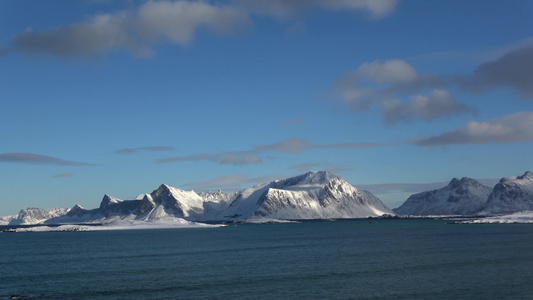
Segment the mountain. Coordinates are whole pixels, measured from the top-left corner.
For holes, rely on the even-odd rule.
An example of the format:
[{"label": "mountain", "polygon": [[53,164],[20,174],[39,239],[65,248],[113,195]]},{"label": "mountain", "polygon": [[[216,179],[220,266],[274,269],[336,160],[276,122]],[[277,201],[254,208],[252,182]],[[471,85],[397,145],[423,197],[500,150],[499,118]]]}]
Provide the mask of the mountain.
[{"label": "mountain", "polygon": [[474,179],[464,177],[460,179],[455,178],[445,187],[412,195],[399,207],[393,210],[396,214],[405,215],[472,215],[484,209],[487,199],[492,190],[491,188],[483,185]]},{"label": "mountain", "polygon": [[533,172],[528,171],[521,176],[515,176],[501,179],[498,184],[496,184],[486,203],[486,207],[483,211],[484,214],[492,215],[497,214],[505,214],[523,211],[533,211]]},{"label": "mountain", "polygon": [[12,220],[17,218],[19,216],[17,215],[10,215],[6,216],[0,216],[0,225],[8,225]]},{"label": "mountain", "polygon": [[393,212],[371,193],[364,191],[360,191],[343,179],[328,172],[310,172],[305,174],[284,180],[280,180],[246,189],[237,194],[230,206],[224,211],[225,217],[240,218],[246,218],[260,217],[278,219],[316,219],[339,218],[357,218],[373,216],[379,216]]},{"label": "mountain", "polygon": [[319,172],[315,171],[291,178],[258,185],[235,193],[228,194],[221,191],[197,193],[193,191],[186,191],[163,184],[151,193],[142,195],[133,200],[121,200],[108,195],[104,196],[98,208],[89,210],[77,205],[70,210],[66,215],[49,219],[45,223],[69,223],[98,222],[118,220],[155,220],[168,217],[181,218],[190,221],[218,221],[241,220],[253,218],[296,219],[356,218],[392,214],[391,210],[369,192],[358,190],[343,179],[328,172]]},{"label": "mountain", "polygon": [[68,208],[59,208],[45,209],[30,207],[29,208],[21,210],[17,216],[15,216],[9,220],[9,225],[29,225],[38,224],[43,222],[49,219],[59,217],[64,215],[68,213],[70,209]]}]

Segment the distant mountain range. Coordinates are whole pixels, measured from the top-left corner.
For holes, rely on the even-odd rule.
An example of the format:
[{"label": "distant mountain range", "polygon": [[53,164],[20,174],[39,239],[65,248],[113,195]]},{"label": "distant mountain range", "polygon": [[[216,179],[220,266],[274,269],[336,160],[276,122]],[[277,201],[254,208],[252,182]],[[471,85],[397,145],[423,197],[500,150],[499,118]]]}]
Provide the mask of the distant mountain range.
[{"label": "distant mountain range", "polygon": [[20,225],[45,224],[100,223],[122,220],[152,221],[167,218],[177,218],[199,222],[220,222],[262,219],[294,220],[303,219],[331,219],[376,217],[389,214],[421,216],[436,215],[500,215],[533,210],[533,172],[527,172],[521,176],[515,176],[501,179],[492,189],[471,178],[453,179],[443,188],[411,195],[399,208],[391,210],[370,192],[357,189],[340,177],[325,171],[313,171],[294,177],[262,184],[233,193],[225,193],[221,191],[197,193],[193,191],[186,191],[163,184],[151,193],[141,195],[133,200],[121,200],[105,194],[99,207],[94,209],[86,209],[78,205],[72,208],[52,209],[29,208],[21,211],[17,216],[0,217],[0,224]]},{"label": "distant mountain range", "polygon": [[526,172],[521,176],[515,176],[501,179],[493,188],[485,186],[473,179],[465,177],[459,180],[455,178],[445,187],[431,191],[424,192],[412,195],[399,207],[393,210],[396,213],[402,215],[496,215],[509,214],[517,212],[533,210],[533,172]]},{"label": "distant mountain range", "polygon": [[163,184],[151,193],[138,196],[136,200],[121,200],[108,195],[104,196],[98,208],[86,209],[78,205],[70,209],[50,211],[33,208],[21,211],[10,223],[14,225],[25,224],[39,224],[98,223],[119,220],[137,220],[148,221],[171,217],[181,218],[190,221],[204,222],[209,221],[235,221],[261,218],[286,220],[309,219],[352,218],[377,217],[386,214],[392,214],[392,210],[387,207],[376,197],[369,192],[357,189],[343,179],[328,172],[313,171],[299,176],[258,185],[235,193],[213,192],[206,192],[199,194],[193,191],[186,191]]}]

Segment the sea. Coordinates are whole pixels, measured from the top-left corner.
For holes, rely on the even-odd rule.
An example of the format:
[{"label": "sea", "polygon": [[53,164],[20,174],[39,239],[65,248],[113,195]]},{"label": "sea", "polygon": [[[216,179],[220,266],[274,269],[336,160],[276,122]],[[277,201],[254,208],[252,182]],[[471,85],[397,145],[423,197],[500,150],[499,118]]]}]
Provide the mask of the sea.
[{"label": "sea", "polygon": [[273,224],[230,224],[226,227],[69,232],[0,233],[0,299],[533,299],[533,224],[453,224],[448,220],[426,219],[361,219]]}]

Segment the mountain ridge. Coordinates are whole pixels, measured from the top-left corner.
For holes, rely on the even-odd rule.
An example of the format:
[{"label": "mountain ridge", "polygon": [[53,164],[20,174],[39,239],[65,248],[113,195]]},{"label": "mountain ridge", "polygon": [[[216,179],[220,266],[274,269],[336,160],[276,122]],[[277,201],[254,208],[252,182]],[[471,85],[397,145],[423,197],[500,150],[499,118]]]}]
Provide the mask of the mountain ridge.
[{"label": "mountain ridge", "polygon": [[476,180],[471,178],[464,177],[460,179],[455,178],[450,181],[448,185],[442,188],[411,195],[400,207],[393,209],[394,212],[401,215],[476,215],[499,215],[533,210],[533,172],[527,171],[522,175],[518,176],[504,177],[492,188],[485,186]]},{"label": "mountain ridge", "polygon": [[[193,191],[185,191],[163,183],[156,189],[150,193],[141,195],[133,200],[122,200],[105,194],[102,199],[98,208],[88,209],[76,205],[62,215],[51,217],[43,222],[47,224],[80,223],[96,223],[117,220],[138,220],[147,221],[170,217],[184,219],[188,221],[202,222],[211,221],[236,221],[254,218],[289,219],[315,219],[375,217],[394,213],[376,197],[369,192],[359,190],[340,177],[325,171],[312,171],[297,176],[256,185],[234,193],[225,193],[221,191],[197,193]],[[26,224],[32,223],[28,218]]]}]

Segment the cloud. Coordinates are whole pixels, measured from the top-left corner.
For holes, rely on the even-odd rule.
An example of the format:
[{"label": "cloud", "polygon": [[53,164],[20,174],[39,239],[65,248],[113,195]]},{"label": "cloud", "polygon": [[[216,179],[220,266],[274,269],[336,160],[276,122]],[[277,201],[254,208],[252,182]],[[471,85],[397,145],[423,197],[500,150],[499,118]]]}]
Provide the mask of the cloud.
[{"label": "cloud", "polygon": [[256,151],[273,151],[294,154],[299,153],[305,150],[313,149],[328,148],[334,148],[338,149],[347,148],[366,148],[379,147],[386,146],[386,144],[368,143],[351,143],[329,144],[313,144],[307,140],[302,138],[290,138],[280,142],[276,143],[267,145],[258,146],[253,149]]},{"label": "cloud", "polygon": [[255,164],[263,162],[256,154],[246,151],[241,152],[226,152],[215,154],[205,154],[205,153],[187,156],[183,156],[160,159],[155,162],[160,163],[179,162],[183,162],[210,161],[222,164],[240,165]]},{"label": "cloud", "polygon": [[137,11],[124,11],[113,14],[99,14],[84,23],[66,25],[50,31],[29,30],[18,35],[14,39],[14,49],[19,52],[31,54],[45,54],[62,57],[85,56],[90,56],[108,51],[125,49],[136,56],[148,56],[152,54],[151,45],[156,42],[161,40],[175,44],[185,45],[194,39],[196,31],[200,28],[205,28],[217,34],[229,34],[235,32],[239,28],[248,26],[251,22],[248,15],[240,9],[228,6],[218,6],[200,1],[191,2],[187,1],[149,1],[139,7]]},{"label": "cloud", "polygon": [[285,126],[287,125],[300,124],[304,122],[304,120],[300,118],[296,118],[294,119],[286,120],[278,123],[278,125]]},{"label": "cloud", "polygon": [[508,115],[498,118],[483,122],[470,121],[464,128],[462,128],[446,132],[439,135],[430,137],[416,139],[413,143],[419,146],[441,146],[446,145],[469,144],[500,143],[514,142],[533,141],[533,112],[520,112]]},{"label": "cloud", "polygon": [[400,193],[417,193],[430,190],[439,189],[446,186],[449,182],[438,182],[434,183],[389,183],[379,184],[357,185],[357,188],[364,190],[367,190],[375,194]]},{"label": "cloud", "polygon": [[9,50],[6,48],[0,45],[0,57],[4,56],[9,54]]},{"label": "cloud", "polygon": [[[94,15],[84,22],[65,25],[51,30],[36,30],[30,29],[15,36],[12,49],[16,52],[30,54],[43,54],[61,57],[88,57],[113,51],[125,50],[134,56],[147,57],[153,54],[152,46],[159,41],[180,45],[188,45],[195,37],[199,29],[220,35],[226,35],[244,31],[253,26],[249,12],[284,19],[289,18],[295,14],[313,7],[335,11],[345,10],[350,11],[364,11],[377,19],[387,16],[394,10],[397,0],[236,0],[228,5],[219,5],[204,1],[180,1],[147,1],[137,8],[111,13]],[[301,23],[296,23],[291,30],[295,32],[302,32],[306,27]],[[0,49],[0,56],[8,52]]]},{"label": "cloud", "polygon": [[299,172],[305,172],[318,169],[327,171],[332,173],[336,173],[354,170],[350,168],[345,168],[335,167],[328,163],[322,162],[318,162],[316,163],[310,163],[294,165],[288,168],[295,170]]},{"label": "cloud", "polygon": [[182,186],[189,187],[193,187],[197,189],[211,189],[228,188],[237,189],[241,186],[245,184],[249,184],[264,183],[273,181],[285,177],[281,175],[275,175],[259,177],[252,178],[246,175],[234,174],[221,176],[210,180],[205,181],[201,181],[188,183]]},{"label": "cloud", "polygon": [[[413,194],[442,188],[448,185],[449,181],[447,182],[421,183],[389,183],[377,184],[357,185],[357,188],[364,190],[368,190],[374,194],[403,193]],[[476,179],[481,183],[488,186],[493,186],[498,183],[499,179]]]},{"label": "cloud", "polygon": [[382,104],[384,119],[387,124],[394,124],[402,121],[405,122],[417,119],[421,119],[429,122],[436,118],[466,113],[476,113],[475,109],[464,104],[458,103],[451,94],[451,93],[445,90],[433,90],[429,95],[425,96],[420,95],[412,96],[410,102],[406,103],[394,99],[385,101]]},{"label": "cloud", "polygon": [[339,144],[320,144],[314,145],[310,148],[317,148],[315,149],[323,148],[327,148],[344,149],[349,148],[353,149],[372,148],[389,146],[394,145],[390,143],[384,144],[386,143],[341,143]]},{"label": "cloud", "polygon": [[254,150],[259,151],[272,151],[288,153],[294,154],[299,153],[304,150],[309,149],[315,147],[311,143],[304,139],[300,138],[289,138],[289,139],[276,143],[268,145],[263,145],[255,147]]},{"label": "cloud", "polygon": [[35,164],[57,165],[60,166],[94,166],[94,164],[85,163],[81,162],[69,161],[54,157],[36,154],[28,153],[4,153],[0,155],[0,162],[22,163]]},{"label": "cloud", "polygon": [[398,0],[234,0],[235,3],[244,7],[254,13],[258,14],[272,16],[284,20],[288,19],[295,15],[313,7],[318,7],[324,9],[338,11],[338,10],[353,11],[363,11],[367,13],[373,18],[378,19],[388,16],[394,9]]},{"label": "cloud", "polygon": [[395,86],[392,84],[401,83],[397,86],[402,86],[408,83],[417,81],[420,77],[417,71],[405,61],[396,59],[390,60],[378,60],[368,63],[363,63],[358,69],[350,71],[340,77],[336,82],[334,87],[336,94],[342,98],[347,106],[357,112],[368,110],[372,106],[380,105],[383,101],[391,96],[387,91],[386,87]]},{"label": "cloud", "polygon": [[297,154],[305,150],[327,148],[337,148],[335,149],[351,148],[355,149],[359,148],[382,147],[392,145],[390,144],[364,143],[319,144],[313,144],[306,139],[293,137],[277,143],[256,146],[250,150],[244,151],[224,152],[212,154],[208,154],[204,153],[186,156],[173,157],[156,160],[157,163],[183,162],[210,161],[221,164],[244,165],[262,163],[262,159],[258,155],[264,152],[279,152],[291,154]]},{"label": "cloud", "polygon": [[418,78],[418,72],[410,65],[404,61],[397,59],[382,61],[376,61],[369,63],[364,63],[359,67],[357,71],[357,75],[363,79],[371,80],[377,82],[409,82],[414,80]]},{"label": "cloud", "polygon": [[172,147],[162,146],[153,146],[149,147],[127,148],[119,149],[115,151],[114,152],[114,153],[119,154],[131,154],[144,151],[156,152],[163,151],[169,151],[173,149]]},{"label": "cloud", "polygon": [[490,90],[499,87],[507,87],[513,89],[523,98],[533,100],[533,45],[528,45],[508,52],[498,59],[481,64],[475,69],[472,75],[459,78],[460,86],[468,90],[479,91]]},{"label": "cloud", "polygon": [[69,173],[65,173],[63,174],[59,174],[51,176],[53,178],[62,178],[71,177],[74,175]]},{"label": "cloud", "polygon": [[[432,121],[433,119],[467,113],[476,113],[475,109],[464,104],[458,103],[450,92],[442,88],[453,84],[449,77],[430,74],[419,75],[416,69],[403,60],[395,59],[383,61],[379,60],[368,63],[363,63],[358,69],[350,71],[338,79],[335,84],[335,92],[353,112],[362,112],[374,107],[380,107],[383,114],[384,122],[389,125],[401,122],[410,122],[416,120]],[[422,95],[418,92],[432,89],[428,94]],[[408,100],[398,100],[407,97]]]}]

